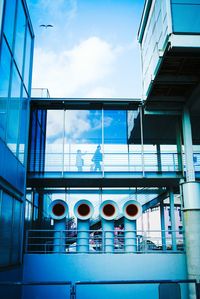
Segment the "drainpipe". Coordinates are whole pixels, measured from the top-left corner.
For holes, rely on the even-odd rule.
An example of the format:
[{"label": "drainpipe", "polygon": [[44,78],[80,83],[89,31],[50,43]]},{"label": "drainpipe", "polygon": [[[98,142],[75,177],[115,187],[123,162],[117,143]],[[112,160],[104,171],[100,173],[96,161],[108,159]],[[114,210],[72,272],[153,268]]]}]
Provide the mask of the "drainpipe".
[{"label": "drainpipe", "polygon": [[94,212],[94,208],[91,202],[85,199],[84,199],[77,202],[74,207],[74,213],[77,218],[77,252],[80,253],[89,253],[89,244],[90,226],[90,219],[92,216]]},{"label": "drainpipe", "polygon": [[106,200],[100,205],[99,212],[101,218],[102,224],[103,234],[102,239],[104,242],[104,252],[107,253],[113,253],[114,251],[114,219],[117,217],[118,213],[118,206],[115,201],[110,200]]},{"label": "drainpipe", "polygon": [[54,228],[53,247],[53,252],[58,253],[65,253],[65,239],[66,221],[66,217],[68,217],[68,206],[66,202],[62,200],[58,199],[51,202],[51,204],[49,206],[49,213],[50,217],[54,220]]},{"label": "drainpipe", "polygon": [[125,252],[129,253],[133,253],[137,251],[137,230],[136,219],[138,219],[142,214],[142,207],[139,202],[138,202],[134,200],[130,200],[126,202],[123,207],[124,223],[124,238]]}]

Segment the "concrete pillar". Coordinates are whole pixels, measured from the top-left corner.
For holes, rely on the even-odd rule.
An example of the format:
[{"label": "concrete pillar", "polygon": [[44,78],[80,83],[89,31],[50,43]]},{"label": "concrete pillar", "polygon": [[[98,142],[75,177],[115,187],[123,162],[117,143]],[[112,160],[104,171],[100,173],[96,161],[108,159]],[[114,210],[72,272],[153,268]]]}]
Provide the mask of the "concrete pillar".
[{"label": "concrete pillar", "polygon": [[[200,182],[187,182],[182,184],[183,200],[183,213],[184,217],[185,237],[185,246],[187,263],[188,279],[197,279],[198,283],[200,280],[200,223]],[[190,287],[190,299],[196,299],[194,287]]]},{"label": "concrete pillar", "polygon": [[182,143],[181,128],[179,120],[177,123],[176,130],[176,137],[177,151],[178,167],[178,171],[183,172],[183,165],[182,154],[183,156],[182,147]]},{"label": "concrete pillar", "polygon": [[172,250],[175,251],[177,250],[176,239],[176,229],[175,216],[174,209],[175,211],[174,200],[174,194],[172,190],[171,189],[169,193],[170,201],[170,213],[171,225],[172,233],[171,231],[172,243]]},{"label": "concrete pillar", "polygon": [[165,221],[164,208],[164,204],[163,202],[164,201],[160,202],[160,214],[161,230],[162,246],[163,251],[165,251],[167,247],[166,246],[166,236]]},{"label": "concrete pillar", "polygon": [[190,118],[189,112],[187,108],[185,108],[183,112],[182,122],[183,126],[183,133],[184,143],[185,157],[186,175],[186,181],[195,181],[195,174],[193,160],[193,153],[192,138],[192,134]]},{"label": "concrete pillar", "polygon": [[[185,154],[186,174],[186,183],[182,183],[183,207],[184,224],[185,234],[185,245],[187,265],[188,279],[196,279],[200,282],[200,239],[199,235],[200,223],[200,183],[195,181],[195,174],[193,160],[192,135],[191,125],[189,111],[186,107],[183,112],[182,122],[183,124],[183,133]],[[190,286],[189,289],[189,299],[196,299],[195,288]]]}]

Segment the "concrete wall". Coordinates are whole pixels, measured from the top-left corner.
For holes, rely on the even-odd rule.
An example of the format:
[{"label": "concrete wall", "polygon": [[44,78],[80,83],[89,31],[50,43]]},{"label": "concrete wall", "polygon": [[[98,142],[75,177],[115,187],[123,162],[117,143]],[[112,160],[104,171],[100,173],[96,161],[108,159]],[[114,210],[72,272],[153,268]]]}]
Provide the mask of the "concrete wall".
[{"label": "concrete wall", "polygon": [[[128,254],[124,255],[102,254],[96,255],[76,254],[64,255],[60,254],[30,255],[25,255],[24,262],[24,270],[23,277],[25,281],[78,281],[115,280],[133,280],[172,279],[185,279],[186,275],[185,254]],[[98,299],[102,298],[117,299],[137,299],[141,298],[158,299],[158,285],[145,285],[133,286],[127,285],[123,286],[109,285],[99,286],[95,285],[93,286],[78,286],[77,291],[77,299],[88,299],[93,298]],[[37,299],[41,298],[56,299],[69,298],[69,287],[56,286],[58,287],[25,287],[23,299]],[[187,299],[186,294],[182,298]],[[184,287],[183,293],[186,292]]]}]

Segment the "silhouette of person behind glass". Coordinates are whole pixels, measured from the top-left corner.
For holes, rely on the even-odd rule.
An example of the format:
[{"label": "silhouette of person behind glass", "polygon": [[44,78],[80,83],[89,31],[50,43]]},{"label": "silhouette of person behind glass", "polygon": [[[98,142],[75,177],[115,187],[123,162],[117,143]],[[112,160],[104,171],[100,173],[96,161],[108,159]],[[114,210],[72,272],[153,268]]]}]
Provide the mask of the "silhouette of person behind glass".
[{"label": "silhouette of person behind glass", "polygon": [[93,156],[92,161],[93,163],[94,161],[94,171],[98,171],[97,170],[101,171],[101,166],[102,158],[101,147],[102,146],[98,145],[96,150]]},{"label": "silhouette of person behind glass", "polygon": [[78,171],[83,171],[84,160],[82,156],[86,154],[84,153],[82,153],[80,149],[78,151],[77,149],[76,158],[76,166]]}]

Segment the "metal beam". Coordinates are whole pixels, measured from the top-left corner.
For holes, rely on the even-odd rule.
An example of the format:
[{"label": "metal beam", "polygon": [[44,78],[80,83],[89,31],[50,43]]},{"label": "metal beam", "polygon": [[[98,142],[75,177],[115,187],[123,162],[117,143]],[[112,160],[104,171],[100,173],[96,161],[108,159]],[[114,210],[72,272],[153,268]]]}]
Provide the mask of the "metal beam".
[{"label": "metal beam", "polygon": [[143,212],[143,213],[147,210],[154,207],[159,203],[164,200],[169,196],[169,192],[167,192],[169,191],[165,192],[159,195],[147,203],[146,203],[142,206]]},{"label": "metal beam", "polygon": [[140,104],[141,106],[141,99],[135,98],[31,98],[31,108],[34,109],[47,109],[51,110],[62,109],[69,109],[73,110],[80,109],[100,109],[104,108],[105,110],[108,109],[114,109],[112,110],[123,109],[125,110],[130,109],[136,109]]},{"label": "metal beam", "polygon": [[198,76],[190,75],[180,75],[166,74],[168,75],[161,74],[163,75],[159,75],[156,80],[156,84],[169,84],[176,85],[195,84],[199,82],[199,80]]}]

